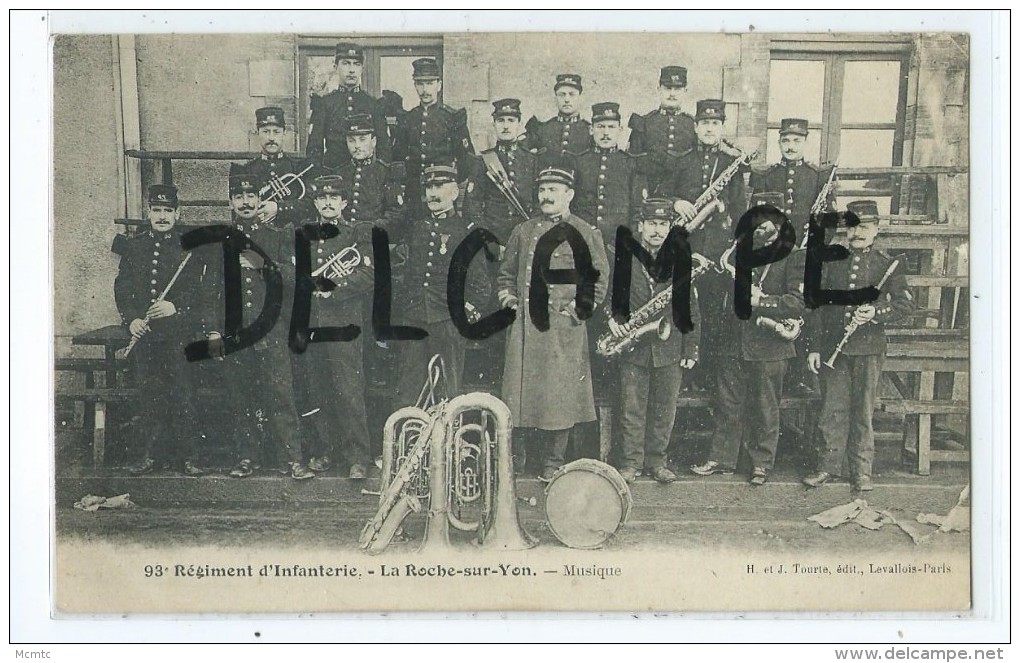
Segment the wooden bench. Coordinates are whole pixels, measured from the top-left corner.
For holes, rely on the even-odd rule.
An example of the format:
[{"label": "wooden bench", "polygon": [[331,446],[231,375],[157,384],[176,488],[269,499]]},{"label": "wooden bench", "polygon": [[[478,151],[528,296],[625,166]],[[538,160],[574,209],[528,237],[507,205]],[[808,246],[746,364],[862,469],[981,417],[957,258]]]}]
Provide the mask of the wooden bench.
[{"label": "wooden bench", "polygon": [[99,468],[103,466],[105,455],[107,419],[107,407],[110,402],[125,402],[133,400],[138,397],[138,390],[133,388],[106,388],[86,387],[81,389],[61,389],[55,395],[56,402],[83,402],[85,406],[85,428],[91,435],[93,466]]},{"label": "wooden bench", "polygon": [[[970,409],[968,400],[935,399],[936,373],[969,373],[969,348],[966,339],[958,339],[946,334],[936,335],[937,340],[919,340],[913,337],[908,341],[895,341],[889,343],[884,373],[912,373],[918,375],[915,393],[905,393],[902,399],[881,401],[880,408],[885,412],[904,416],[903,453],[919,475],[930,475],[931,462],[969,462],[969,450],[935,450],[931,448],[934,417],[942,415],[958,415],[969,416]],[[898,381],[896,387],[902,392],[906,390]]]}]

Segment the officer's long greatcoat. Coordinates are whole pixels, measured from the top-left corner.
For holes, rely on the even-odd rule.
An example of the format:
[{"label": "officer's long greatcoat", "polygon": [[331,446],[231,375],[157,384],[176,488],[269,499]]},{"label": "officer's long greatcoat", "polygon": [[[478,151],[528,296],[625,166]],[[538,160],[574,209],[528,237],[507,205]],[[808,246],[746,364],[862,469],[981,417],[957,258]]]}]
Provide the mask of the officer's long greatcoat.
[{"label": "officer's long greatcoat", "polygon": [[[498,288],[518,298],[517,316],[509,332],[501,396],[509,407],[516,425],[551,430],[567,429],[577,423],[595,420],[586,322],[579,325],[560,311],[575,299],[575,286],[568,284],[549,284],[549,330],[538,331],[529,312],[532,265],[539,239],[557,225],[543,216],[531,219],[515,227],[510,237],[498,279]],[[595,307],[604,300],[608,287],[609,265],[600,234],[586,222],[571,214],[561,219],[581,234],[588,246],[594,268],[599,272],[595,293]],[[564,242],[554,250],[551,261],[551,269],[573,269],[575,265],[570,245]]]}]

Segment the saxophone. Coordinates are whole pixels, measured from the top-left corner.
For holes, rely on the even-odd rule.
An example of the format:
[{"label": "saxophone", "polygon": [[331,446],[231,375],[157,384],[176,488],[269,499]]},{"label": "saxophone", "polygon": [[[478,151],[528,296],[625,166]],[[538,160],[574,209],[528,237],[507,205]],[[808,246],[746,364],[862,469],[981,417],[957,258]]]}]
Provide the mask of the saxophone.
[{"label": "saxophone", "polygon": [[[838,162],[833,164],[826,182],[821,189],[810,210],[810,217],[815,218],[824,211],[830,194],[834,188],[836,183],[836,172],[838,168]],[[809,233],[805,232],[799,248],[806,248],[808,240]]]},{"label": "saxophone", "polygon": [[742,167],[749,165],[752,160],[756,158],[758,151],[754,150],[750,152],[743,153],[717,177],[715,178],[693,204],[696,211],[695,216],[688,220],[678,219],[676,223],[682,226],[690,232],[700,228],[714,212],[720,210],[720,202],[718,198],[729,183]]},{"label": "saxophone", "polygon": [[[609,332],[603,335],[596,341],[596,351],[600,356],[610,357],[619,355],[626,351],[632,351],[640,338],[654,330],[660,340],[667,340],[671,335],[672,327],[669,315],[661,315],[671,307],[672,295],[672,288],[670,287],[655,295],[647,302],[631,314],[630,320],[622,326],[625,335],[618,337]],[[692,269],[691,281],[712,268],[712,263],[702,255],[694,253],[691,258],[698,264]]]}]

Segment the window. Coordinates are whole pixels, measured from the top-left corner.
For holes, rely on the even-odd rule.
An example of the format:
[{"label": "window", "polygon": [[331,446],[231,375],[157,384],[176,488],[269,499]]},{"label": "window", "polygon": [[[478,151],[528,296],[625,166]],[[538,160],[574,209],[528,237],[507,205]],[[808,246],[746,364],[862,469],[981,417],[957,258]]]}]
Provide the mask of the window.
[{"label": "window", "polygon": [[[902,165],[909,54],[909,45],[890,45],[869,53],[867,43],[840,45],[819,42],[788,50],[773,50],[770,65],[770,83],[767,125],[767,161],[773,162],[779,159],[778,134],[781,119],[792,116],[807,119],[811,130],[807,143],[806,157],[816,163],[838,161],[840,168],[886,167]],[[886,176],[843,183],[837,203],[842,206],[855,199],[868,198],[877,200],[882,214],[894,213],[897,205],[893,195],[892,179]]]},{"label": "window", "polygon": [[365,61],[362,79],[362,89],[378,98],[385,89],[395,92],[402,97],[405,111],[417,105],[417,99],[412,80],[412,61],[421,57],[435,57],[442,69],[442,38],[429,36],[373,37],[360,35],[352,37],[343,36],[329,37],[302,37],[299,42],[298,64],[299,70],[299,114],[297,128],[302,152],[307,138],[310,114],[309,102],[311,93],[325,94],[335,90],[338,83],[330,78],[334,70],[335,45],[339,41],[349,40],[363,46],[365,50]]}]

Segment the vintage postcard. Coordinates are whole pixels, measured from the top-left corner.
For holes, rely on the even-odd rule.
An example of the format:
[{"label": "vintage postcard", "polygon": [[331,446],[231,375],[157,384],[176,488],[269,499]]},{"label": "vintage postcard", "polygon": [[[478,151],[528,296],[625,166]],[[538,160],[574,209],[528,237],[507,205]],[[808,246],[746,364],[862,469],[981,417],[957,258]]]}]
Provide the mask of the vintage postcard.
[{"label": "vintage postcard", "polygon": [[474,612],[913,612],[967,614],[973,604],[971,538],[971,36],[965,32],[736,31],[732,32],[346,32],[339,19],[310,34],[65,33],[53,35],[52,249],[54,485],[53,608],[62,618],[97,614]]}]

